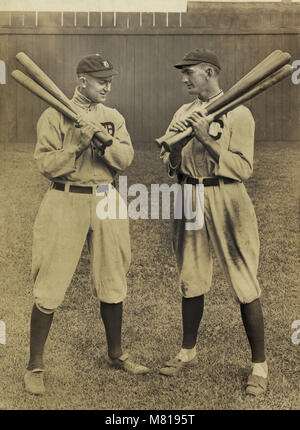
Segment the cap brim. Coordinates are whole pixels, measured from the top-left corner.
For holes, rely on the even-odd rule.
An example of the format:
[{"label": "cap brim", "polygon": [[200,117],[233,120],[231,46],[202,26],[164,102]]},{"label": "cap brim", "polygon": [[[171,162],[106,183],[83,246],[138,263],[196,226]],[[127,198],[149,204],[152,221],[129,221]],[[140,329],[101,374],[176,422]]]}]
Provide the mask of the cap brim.
[{"label": "cap brim", "polygon": [[118,75],[118,72],[116,70],[110,69],[111,70],[106,70],[91,72],[88,73],[90,76],[98,78],[104,78],[114,76],[114,75]]},{"label": "cap brim", "polygon": [[188,61],[183,61],[174,65],[175,68],[181,69],[181,68],[190,66],[199,64],[202,61],[190,61],[186,60]]},{"label": "cap brim", "polygon": [[207,62],[208,61],[199,60],[201,61],[182,61],[182,62],[175,65],[174,66],[174,67],[179,69],[190,66],[196,65],[201,63],[205,63],[214,65],[216,67],[220,70],[221,70],[221,67],[219,65]]}]

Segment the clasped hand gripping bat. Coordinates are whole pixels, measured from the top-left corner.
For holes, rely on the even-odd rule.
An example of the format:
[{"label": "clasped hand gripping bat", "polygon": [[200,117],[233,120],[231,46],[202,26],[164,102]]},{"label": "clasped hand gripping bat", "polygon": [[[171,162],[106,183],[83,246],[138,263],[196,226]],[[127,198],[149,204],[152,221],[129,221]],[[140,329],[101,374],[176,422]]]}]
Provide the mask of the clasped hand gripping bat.
[{"label": "clasped hand gripping bat", "polygon": [[[80,109],[77,108],[56,85],[43,70],[41,70],[25,53],[21,52],[16,55],[17,60],[24,66],[31,77],[18,70],[14,70],[11,74],[14,79],[24,87],[54,108],[68,118],[78,124],[81,114]],[[100,150],[104,153],[105,147],[112,145],[112,139],[103,126],[97,124],[97,131],[94,136],[93,141]]]},{"label": "clasped hand gripping bat", "polygon": [[[275,50],[268,56],[251,70],[230,89],[217,99],[205,106],[198,114],[205,117],[210,122],[211,122],[261,93],[292,74],[294,70],[292,66],[288,64],[291,58],[290,54],[279,50]],[[163,136],[155,140],[160,147],[163,146],[166,151],[172,150],[172,146],[176,144],[189,136],[194,132],[191,126],[182,132],[169,132]],[[188,117],[184,121],[188,121]]]}]

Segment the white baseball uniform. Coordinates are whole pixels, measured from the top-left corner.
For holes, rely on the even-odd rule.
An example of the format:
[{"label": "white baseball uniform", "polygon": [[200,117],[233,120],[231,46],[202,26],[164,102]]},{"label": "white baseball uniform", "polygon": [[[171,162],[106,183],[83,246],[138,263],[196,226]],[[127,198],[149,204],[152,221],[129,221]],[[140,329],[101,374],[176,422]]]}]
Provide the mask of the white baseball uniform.
[{"label": "white baseball uniform", "polygon": [[103,184],[106,196],[109,192],[118,194],[112,185],[117,172],[122,171],[132,163],[134,153],[130,137],[127,131],[124,118],[116,109],[112,109],[101,104],[93,104],[76,89],[72,102],[84,112],[88,113],[90,119],[105,126],[114,139],[112,145],[106,148],[105,154],[101,155],[97,149],[91,144],[77,159],[73,144],[80,142],[80,129],[74,127],[74,123],[52,108],[47,109],[40,117],[37,128],[38,139],[34,155],[41,173],[52,181],[50,188],[46,193],[40,207],[34,226],[32,266],[32,272],[34,280],[34,294],[36,305],[44,312],[53,312],[62,302],[79,260],[86,239],[87,239],[91,256],[93,291],[100,300],[109,303],[117,303],[123,301],[127,289],[126,276],[130,262],[130,244],[128,219],[99,219],[96,214],[96,205],[102,197],[96,195],[97,186]]},{"label": "white baseball uniform", "polygon": [[[240,106],[210,125],[209,133],[215,137],[221,148],[219,162],[215,161],[197,138],[192,138],[182,151],[182,159],[179,166],[171,166],[169,159],[169,153],[162,150],[161,157],[167,168],[170,176],[181,175],[185,184],[187,177],[197,178],[201,180],[205,177],[219,177],[220,185],[204,187],[204,227],[199,230],[185,230],[186,219],[174,219],[173,243],[180,275],[180,283],[182,294],[186,297],[194,297],[202,295],[210,290],[212,278],[212,264],[211,245],[215,251],[233,288],[233,295],[239,303],[249,303],[259,297],[261,292],[257,278],[257,273],[259,258],[259,240],[257,222],[254,208],[243,183],[252,175],[253,169],[254,137],[255,124],[251,112],[244,106]],[[169,130],[176,121],[185,119],[190,114],[198,109],[203,104],[198,98],[192,102],[184,105],[176,112],[168,129]],[[233,183],[224,183],[224,178],[233,179]]]}]

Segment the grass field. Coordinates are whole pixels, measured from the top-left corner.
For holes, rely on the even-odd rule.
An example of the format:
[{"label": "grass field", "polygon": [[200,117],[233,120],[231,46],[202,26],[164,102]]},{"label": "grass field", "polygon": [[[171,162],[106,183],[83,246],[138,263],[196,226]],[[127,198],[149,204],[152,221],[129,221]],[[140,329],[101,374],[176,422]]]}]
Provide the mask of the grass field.
[{"label": "grass field", "polygon": [[[176,378],[167,379],[157,373],[163,362],[178,351],[181,339],[181,299],[177,285],[177,271],[171,247],[171,221],[141,220],[131,221],[132,263],[128,278],[129,291],[124,307],[123,346],[138,359],[153,368],[153,374],[135,377],[118,370],[111,370],[106,363],[106,346],[104,329],[100,319],[97,300],[89,293],[89,257],[85,249],[63,304],[56,313],[46,348],[45,362],[47,370],[45,377],[47,392],[44,397],[34,397],[24,392],[23,377],[29,350],[29,322],[32,304],[32,286],[30,272],[33,221],[48,183],[38,172],[32,157],[33,147],[18,151],[11,147],[1,153],[0,211],[1,229],[0,319],[6,323],[6,345],[0,345],[0,409],[167,409],[210,409],[300,409],[299,388],[300,372],[299,347],[291,342],[292,322],[300,319],[299,294],[299,145],[295,143],[256,143],[254,176],[246,185],[255,207],[260,230],[261,250],[259,278],[263,293],[262,302],[265,318],[266,345],[270,372],[269,391],[259,400],[246,397],[243,390],[249,368],[250,352],[240,317],[239,308],[232,300],[228,285],[219,266],[215,264],[213,287],[207,298],[197,344],[200,365],[185,371]],[[151,151],[136,151],[135,161],[127,172],[129,183],[166,183],[168,179],[158,157],[158,149],[151,147]]]}]

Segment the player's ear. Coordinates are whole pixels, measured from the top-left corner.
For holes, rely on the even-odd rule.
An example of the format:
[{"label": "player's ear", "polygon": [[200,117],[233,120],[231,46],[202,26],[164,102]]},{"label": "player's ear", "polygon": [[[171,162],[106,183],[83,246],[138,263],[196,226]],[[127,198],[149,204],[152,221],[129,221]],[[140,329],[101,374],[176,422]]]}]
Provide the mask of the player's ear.
[{"label": "player's ear", "polygon": [[79,86],[82,88],[86,88],[87,80],[85,76],[81,75],[78,76]]}]

